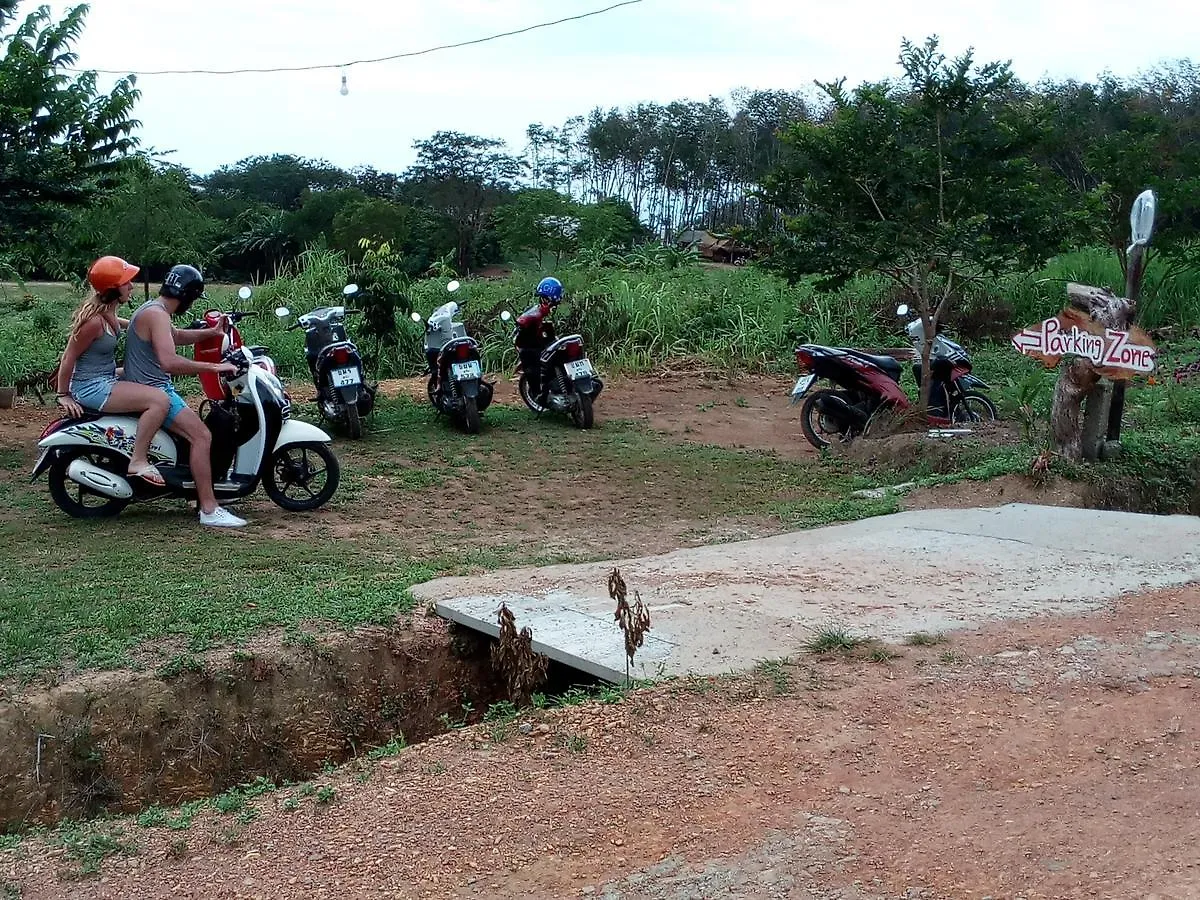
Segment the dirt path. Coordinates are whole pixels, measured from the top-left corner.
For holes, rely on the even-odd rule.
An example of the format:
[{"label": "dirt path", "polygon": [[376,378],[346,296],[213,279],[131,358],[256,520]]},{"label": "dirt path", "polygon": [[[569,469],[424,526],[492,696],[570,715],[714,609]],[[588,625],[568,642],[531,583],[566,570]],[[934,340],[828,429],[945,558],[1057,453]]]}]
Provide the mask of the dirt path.
[{"label": "dirt path", "polygon": [[0,879],[24,897],[544,897],[677,898],[692,897],[941,898],[1194,897],[1200,895],[1200,814],[1200,737],[1193,714],[1200,675],[1200,588],[1130,598],[1089,617],[1034,620],[951,636],[949,643],[895,649],[903,655],[888,662],[812,658],[721,681],[679,681],[627,696],[623,702],[526,713],[513,721],[454,732],[361,770],[343,770],[319,782],[334,791],[303,799],[292,813],[286,791],[251,802],[258,815],[201,817],[183,831],[136,828],[137,854],[109,858],[99,879],[63,880],[60,872],[75,863],[35,843],[0,854]]},{"label": "dirt path", "polygon": [[[694,443],[736,449],[770,451],[787,458],[815,457],[816,451],[806,440],[801,430],[798,409],[787,405],[794,379],[768,376],[749,376],[730,378],[710,373],[659,375],[609,377],[595,410],[599,419],[632,421],[647,428]],[[425,403],[425,379],[417,378],[382,381],[381,390],[389,396],[406,396]],[[513,381],[503,378],[497,381],[495,402],[518,407],[522,404]]]}]

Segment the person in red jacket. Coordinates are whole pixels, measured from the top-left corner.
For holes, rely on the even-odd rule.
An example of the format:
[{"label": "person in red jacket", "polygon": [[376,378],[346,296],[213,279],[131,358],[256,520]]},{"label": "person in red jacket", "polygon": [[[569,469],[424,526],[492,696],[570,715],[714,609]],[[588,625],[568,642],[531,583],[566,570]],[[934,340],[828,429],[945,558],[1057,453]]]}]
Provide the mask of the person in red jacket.
[{"label": "person in red jacket", "polygon": [[563,295],[563,286],[557,278],[547,277],[541,280],[533,292],[537,302],[517,318],[517,335],[515,343],[519,354],[522,372],[527,376],[531,394],[540,404],[545,400],[542,382],[540,356],[545,347],[555,339],[554,330],[548,314],[561,302]]}]

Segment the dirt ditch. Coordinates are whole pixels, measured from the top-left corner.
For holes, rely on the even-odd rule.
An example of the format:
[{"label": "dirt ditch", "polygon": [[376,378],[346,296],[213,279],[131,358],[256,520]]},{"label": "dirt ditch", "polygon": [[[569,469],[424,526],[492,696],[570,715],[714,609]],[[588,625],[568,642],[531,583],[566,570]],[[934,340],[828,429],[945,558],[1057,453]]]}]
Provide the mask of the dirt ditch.
[{"label": "dirt ditch", "polygon": [[123,671],[91,674],[50,689],[14,696],[0,708],[0,833],[100,813],[133,813],[153,804],[172,805],[210,796],[263,776],[275,782],[303,780],[328,763],[339,764],[357,753],[400,737],[409,743],[421,742],[482,711],[503,696],[502,680],[493,670],[487,639],[434,620],[418,620],[394,627],[366,629],[297,646],[274,646],[226,655],[224,664],[169,675]]}]

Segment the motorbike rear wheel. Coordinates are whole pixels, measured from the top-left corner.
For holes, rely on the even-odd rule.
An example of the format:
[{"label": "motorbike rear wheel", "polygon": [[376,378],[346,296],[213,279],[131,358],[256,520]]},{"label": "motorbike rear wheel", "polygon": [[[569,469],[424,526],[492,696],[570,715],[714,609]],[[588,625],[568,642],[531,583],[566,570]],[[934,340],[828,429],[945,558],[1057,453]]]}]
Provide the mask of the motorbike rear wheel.
[{"label": "motorbike rear wheel", "polygon": [[818,408],[819,400],[825,396],[832,396],[836,393],[831,390],[818,390],[806,398],[801,410],[801,425],[805,438],[818,450],[828,449],[834,443],[825,435],[836,435],[838,443],[843,443],[853,438],[854,434],[849,425],[840,430],[828,427],[835,424],[833,418]]},{"label": "motorbike rear wheel", "polygon": [[520,378],[518,387],[520,395],[522,399],[530,410],[539,415],[546,411],[546,407],[541,406],[533,397],[527,374],[522,374]]},{"label": "motorbike rear wheel", "polygon": [[124,476],[128,466],[127,460],[118,461],[116,457],[101,451],[83,449],[61,453],[47,471],[50,495],[55,504],[64,512],[74,518],[95,520],[117,516],[130,501],[108,497],[89,490],[71,480],[67,473],[70,464],[77,458],[83,458],[95,465]]},{"label": "motorbike rear wheel", "polygon": [[582,430],[591,429],[594,423],[594,416],[592,398],[590,394],[576,393],[576,405],[572,409],[572,419],[575,425]]},{"label": "motorbike rear wheel", "polygon": [[346,427],[348,435],[351,439],[358,439],[362,437],[362,422],[356,402],[346,404],[345,408],[346,412],[345,415]]},{"label": "motorbike rear wheel", "polygon": [[[312,511],[327,503],[336,492],[340,479],[340,465],[336,456],[328,445],[316,441],[287,445],[274,452],[263,480],[263,487],[268,497],[281,508],[294,512]],[[291,489],[297,489],[295,497],[290,494]],[[315,455],[317,466],[311,459]]]},{"label": "motorbike rear wheel", "polygon": [[468,434],[478,434],[481,429],[481,420],[476,398],[474,397],[467,397],[463,399],[463,414],[464,428]]}]

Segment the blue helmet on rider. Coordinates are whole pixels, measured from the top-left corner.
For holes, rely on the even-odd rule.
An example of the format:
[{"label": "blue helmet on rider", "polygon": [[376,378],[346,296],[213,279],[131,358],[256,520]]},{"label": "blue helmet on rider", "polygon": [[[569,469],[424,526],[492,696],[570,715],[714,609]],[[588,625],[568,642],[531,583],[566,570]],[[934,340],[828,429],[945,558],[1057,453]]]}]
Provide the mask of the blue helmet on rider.
[{"label": "blue helmet on rider", "polygon": [[561,283],[557,278],[551,277],[546,277],[539,282],[534,291],[534,295],[551,306],[556,306],[561,302],[563,294],[563,287]]}]

